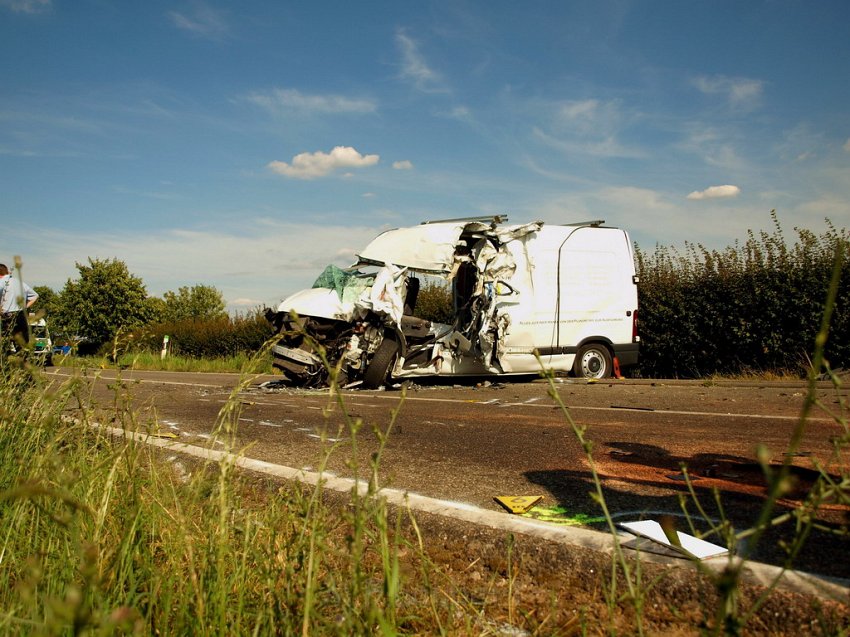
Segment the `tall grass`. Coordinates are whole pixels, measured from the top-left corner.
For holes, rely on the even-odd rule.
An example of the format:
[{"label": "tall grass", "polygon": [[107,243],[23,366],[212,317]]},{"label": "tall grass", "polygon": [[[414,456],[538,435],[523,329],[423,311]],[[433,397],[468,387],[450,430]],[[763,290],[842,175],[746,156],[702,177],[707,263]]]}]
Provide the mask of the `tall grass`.
[{"label": "tall grass", "polygon": [[[392,512],[380,496],[380,463],[404,397],[383,426],[351,416],[343,393],[333,383],[325,413],[339,415],[339,431],[325,440],[348,438],[350,450],[335,442],[319,460],[321,473],[333,451],[350,452],[349,470],[366,486],[336,500],[322,487],[282,486],[241,473],[234,466],[241,401],[239,394],[252,380],[250,365],[219,414],[213,437],[232,453],[219,462],[183,461],[96,425],[89,385],[81,377],[54,385],[22,359],[0,359],[0,634],[276,635],[431,634],[498,634],[500,618],[539,634],[615,633],[622,630],[624,615],[632,620],[635,633],[653,633],[650,602],[667,577],[634,560],[619,544],[600,477],[594,471],[592,440],[586,430],[572,421],[567,406],[559,403],[590,464],[597,501],[608,518],[616,554],[601,585],[608,617],[592,616],[590,608],[575,608],[580,621],[557,623],[525,613],[515,600],[524,565],[511,537],[506,544],[504,590],[484,581],[487,602],[462,594],[429,558],[427,545],[416,519],[403,510]],[[815,465],[822,475],[807,499],[793,512],[776,513],[776,503],[788,487],[788,467],[772,472],[765,463],[771,493],[754,528],[736,531],[726,520],[712,529],[728,539],[735,554],[721,573],[700,569],[715,593],[700,600],[709,619],[703,630],[717,634],[742,634],[778,584],[774,581],[754,603],[740,603],[747,551],[764,539],[766,530],[780,524],[796,529],[787,548],[787,568],[818,522],[818,508],[824,503],[850,505],[850,472],[842,461],[850,442],[846,401],[834,415],[845,432],[834,440],[840,475]],[[113,383],[116,398],[108,418],[112,425],[129,432],[156,433],[157,423],[140,418],[121,383]],[[817,339],[811,378],[829,369],[823,359],[830,316],[827,312]],[[371,435],[377,446],[366,467],[357,464],[359,439]],[[793,452],[809,422],[805,410],[788,448]],[[834,308],[839,266],[825,307]],[[692,487],[693,502],[689,510],[703,511]],[[711,523],[707,515],[693,522],[693,527]],[[811,388],[806,409],[817,401]],[[549,389],[559,401],[554,381]],[[510,625],[503,632],[520,632]]]},{"label": "tall grass", "polygon": [[127,370],[146,370],[155,371],[240,373],[249,368],[255,373],[270,374],[277,373],[272,366],[271,358],[267,356],[258,359],[256,354],[239,353],[231,356],[200,358],[170,354],[164,357],[157,353],[143,351],[119,353],[115,360],[110,356],[54,356],[54,365],[83,368],[115,368]]},{"label": "tall grass", "polygon": [[[379,465],[397,410],[386,427],[351,417],[336,386],[329,395],[326,413],[342,413],[341,430],[352,442],[350,467],[362,486],[346,496],[326,494],[322,486],[282,485],[237,472],[233,463],[242,451],[235,446],[244,390],[254,377],[246,373],[219,414],[211,444],[232,452],[215,463],[176,458],[104,427],[94,420],[91,377],[50,384],[39,370],[18,361],[4,365],[0,393],[0,634],[278,635],[332,635],[442,633],[474,625],[481,610],[455,598],[453,590],[430,563],[415,521],[403,508],[391,513],[380,496]],[[107,413],[99,416],[119,431],[156,436],[159,424],[139,417],[125,383],[110,383],[116,395]],[[366,467],[357,465],[357,433],[374,435],[379,445]],[[333,451],[347,451],[335,443],[319,459],[320,474]],[[403,575],[400,556],[419,574],[412,580]],[[402,525],[413,527],[412,535],[401,532]]]},{"label": "tall grass", "polygon": [[[396,540],[390,539],[391,519],[376,499],[353,494],[353,506],[342,516],[323,501],[322,489],[306,490],[296,486],[277,487],[236,473],[231,462],[203,463],[171,462],[145,445],[108,435],[91,421],[86,385],[77,378],[58,386],[47,386],[36,370],[7,366],[0,391],[0,530],[0,633],[7,634],[285,634],[366,634],[378,627],[387,635],[396,632],[399,583]],[[237,391],[220,415],[215,437],[231,449],[240,407]],[[129,431],[142,431],[156,424],[140,422],[132,411],[116,407],[112,422]],[[76,406],[77,419],[62,417]]]}]

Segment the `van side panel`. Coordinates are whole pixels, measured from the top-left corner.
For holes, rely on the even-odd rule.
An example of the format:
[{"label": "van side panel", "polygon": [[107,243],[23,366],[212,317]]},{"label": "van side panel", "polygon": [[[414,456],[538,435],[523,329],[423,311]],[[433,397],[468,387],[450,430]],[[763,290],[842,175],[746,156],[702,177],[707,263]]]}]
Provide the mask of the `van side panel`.
[{"label": "van side panel", "polygon": [[637,292],[632,247],[627,232],[614,228],[581,227],[571,234],[560,250],[560,261],[558,270],[560,277],[560,294],[557,300],[557,341],[559,350],[574,354],[577,347],[588,341],[598,341],[617,346],[630,346],[632,342],[632,316],[637,307]]},{"label": "van side panel", "polygon": [[[558,257],[560,248],[567,236],[576,229],[556,226],[544,226],[540,231],[507,245],[518,267],[509,283],[519,292],[515,297],[506,297],[499,310],[508,314],[511,320],[510,327],[504,341],[502,366],[505,371],[535,373],[540,371],[542,363],[545,367],[568,371],[567,361],[561,356],[553,356],[557,343],[556,300],[558,296]],[[540,353],[540,362],[535,355],[535,351]]]},{"label": "van side panel", "polygon": [[[544,226],[537,232],[509,242],[507,246],[516,265],[516,270],[507,282],[516,293],[496,295],[496,316],[506,315],[510,321],[499,348],[499,362],[504,373],[537,373],[541,366],[560,371],[571,371],[578,347],[593,340],[608,345],[624,364],[636,362],[637,344],[632,343],[632,316],[637,307],[637,292],[632,247],[627,233],[621,229],[583,226]],[[541,354],[539,362],[534,352]]]}]

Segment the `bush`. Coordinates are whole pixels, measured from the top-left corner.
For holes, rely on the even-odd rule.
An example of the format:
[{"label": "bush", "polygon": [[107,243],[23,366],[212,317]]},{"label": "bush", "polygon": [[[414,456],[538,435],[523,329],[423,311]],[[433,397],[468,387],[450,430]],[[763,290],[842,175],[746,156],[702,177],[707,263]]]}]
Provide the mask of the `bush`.
[{"label": "bush", "polygon": [[262,315],[257,313],[244,317],[225,316],[209,319],[191,319],[148,326],[143,330],[139,330],[132,335],[133,346],[143,351],[156,352],[161,350],[164,336],[168,335],[171,352],[180,356],[199,358],[216,358],[256,352],[272,335],[272,328]]},{"label": "bush", "polygon": [[777,217],[773,212],[774,232],[756,235],[750,230],[746,243],[721,250],[709,250],[698,244],[686,244],[685,254],[659,245],[651,255],[636,249],[640,283],[641,374],[648,377],[697,377],[719,373],[743,373],[752,371],[801,372],[806,368],[823,313],[827,290],[837,254],[844,254],[841,270],[841,283],[825,355],[834,369],[850,364],[850,266],[847,231],[833,228],[819,237],[807,230],[795,229],[798,238],[792,247],[786,243]]},{"label": "bush", "polygon": [[435,322],[451,324],[454,319],[453,303],[451,286],[442,282],[428,281],[421,286],[414,314],[421,318]]}]

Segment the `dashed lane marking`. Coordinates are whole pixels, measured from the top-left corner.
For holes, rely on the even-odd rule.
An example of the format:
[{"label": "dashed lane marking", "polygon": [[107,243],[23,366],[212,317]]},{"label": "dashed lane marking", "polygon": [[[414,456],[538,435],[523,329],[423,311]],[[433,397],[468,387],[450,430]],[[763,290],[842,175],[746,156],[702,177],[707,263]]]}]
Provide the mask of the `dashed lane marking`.
[{"label": "dashed lane marking", "polygon": [[[727,418],[742,418],[770,420],[795,421],[799,420],[799,416],[757,414],[744,413],[654,409],[653,411],[640,411],[647,416],[663,416],[670,415]],[[419,402],[434,402],[454,404],[462,403],[470,404],[493,405],[492,401],[483,401],[463,399],[411,396],[408,395],[404,400]],[[211,384],[145,379],[126,379],[143,383],[206,387],[225,387],[220,384]],[[524,402],[499,403],[498,408],[511,407],[521,407],[539,409],[551,409],[556,406],[551,403],[535,403],[528,401]],[[604,412],[613,411],[623,413],[624,406],[568,406],[569,411],[599,411]],[[373,394],[371,395],[358,395],[358,401],[370,398],[381,400],[392,400],[397,402],[401,397],[397,394]],[[809,416],[808,421],[813,422],[835,422],[831,418]],[[100,376],[105,380],[117,380],[116,377]],[[71,376],[58,372],[52,372],[56,376]],[[326,396],[326,394],[310,394],[310,396]],[[322,408],[306,406],[311,409],[319,410]],[[275,405],[278,403],[262,403],[268,405]]]}]

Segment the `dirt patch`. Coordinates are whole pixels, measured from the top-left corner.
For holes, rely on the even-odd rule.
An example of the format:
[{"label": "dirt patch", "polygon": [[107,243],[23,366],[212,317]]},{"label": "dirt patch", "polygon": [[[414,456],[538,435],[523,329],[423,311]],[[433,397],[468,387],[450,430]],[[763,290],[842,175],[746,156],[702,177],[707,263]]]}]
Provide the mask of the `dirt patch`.
[{"label": "dirt patch", "polygon": [[[634,634],[638,620],[647,634],[666,635],[699,635],[717,626],[716,612],[721,603],[717,582],[697,572],[691,563],[671,566],[642,561],[639,566],[632,556],[627,561],[636,595],[631,595],[621,567],[613,568],[611,556],[595,551],[519,534],[513,534],[432,514],[400,512],[389,507],[390,527],[398,520],[403,546],[399,553],[403,578],[404,604],[420,609],[437,595],[436,607],[455,607],[457,624],[471,629],[453,634],[558,635]],[[833,635],[850,627],[850,607],[845,603],[775,590],[762,604],[759,600],[766,590],[759,586],[745,584],[740,586],[737,619],[755,611],[743,628],[744,634],[794,635],[809,634]],[[342,508],[349,506],[348,495],[327,492],[323,498],[330,507]],[[252,482],[255,496],[261,499],[270,491],[260,482]],[[423,567],[429,570],[427,587],[423,579]],[[377,562],[377,552],[369,557]]]}]

